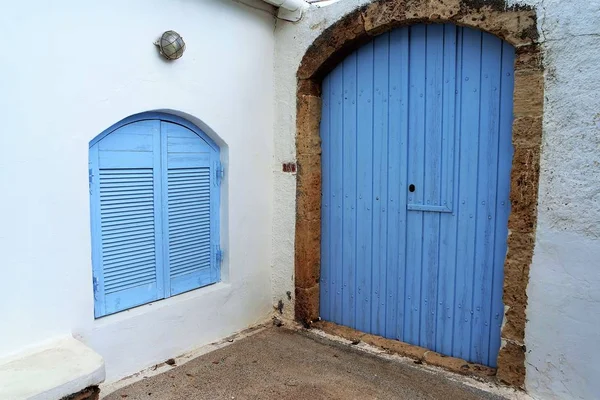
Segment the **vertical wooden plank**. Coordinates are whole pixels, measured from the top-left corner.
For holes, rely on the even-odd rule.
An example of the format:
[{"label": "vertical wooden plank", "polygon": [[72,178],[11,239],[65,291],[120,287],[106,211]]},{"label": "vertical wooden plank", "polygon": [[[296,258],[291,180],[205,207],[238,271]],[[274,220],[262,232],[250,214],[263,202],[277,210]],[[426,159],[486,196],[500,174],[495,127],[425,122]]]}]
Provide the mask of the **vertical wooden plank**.
[{"label": "vertical wooden plank", "polygon": [[403,302],[403,293],[399,293],[399,284],[403,286],[402,273],[404,261],[400,231],[404,231],[403,223],[405,208],[400,208],[401,196],[405,196],[405,166],[403,158],[405,140],[402,136],[402,127],[406,124],[403,111],[404,92],[403,79],[407,67],[405,50],[402,40],[402,32],[407,29],[397,29],[390,32],[389,53],[389,130],[388,145],[389,151],[388,173],[387,224],[387,258],[386,273],[387,279],[385,303],[386,311],[386,322],[385,337],[399,339],[398,322],[399,307]]},{"label": "vertical wooden plank", "polygon": [[330,118],[331,152],[331,160],[330,164],[332,197],[331,202],[331,215],[332,219],[330,228],[331,250],[331,264],[330,291],[332,298],[331,320],[337,323],[342,323],[342,310],[343,306],[342,289],[342,279],[343,248],[342,244],[343,230],[343,147],[343,83],[342,65],[338,65],[331,73],[330,92],[330,104],[331,114]]},{"label": "vertical wooden plank", "polygon": [[504,305],[502,300],[504,263],[507,249],[508,223],[508,218],[510,211],[510,174],[513,154],[512,137],[514,76],[514,48],[504,41],[502,45],[501,71],[499,133],[497,179],[496,218],[494,243],[494,266],[492,282],[492,297],[490,319],[489,365],[495,367],[497,363],[497,358],[500,347],[500,336],[504,310]]},{"label": "vertical wooden plank", "polygon": [[[211,225],[213,252],[221,249],[220,224],[221,221],[220,216],[220,201],[221,195],[220,191],[223,179],[223,177],[220,178],[220,183],[216,183],[217,179],[215,173],[217,167],[221,166],[220,155],[220,149],[211,153],[211,195]],[[211,279],[215,282],[219,282],[221,279],[221,268],[222,260],[217,260],[215,255],[213,258],[214,263],[212,267]]]},{"label": "vertical wooden plank", "polygon": [[389,51],[389,34],[385,33],[374,39],[374,69],[373,132],[373,229],[372,279],[372,310],[371,329],[374,334],[381,335],[385,334],[386,315],[385,298],[387,278],[386,271],[387,218],[386,211],[387,197],[388,139],[388,123],[389,111],[388,107]]},{"label": "vertical wooden plank", "polygon": [[478,363],[488,364],[489,340],[489,319],[492,297],[492,289],[495,218],[495,210],[498,158],[498,135],[501,50],[502,43],[500,39],[490,34],[482,33],[482,51],[480,99],[479,154],[478,194],[476,235],[477,241],[474,267],[475,271],[471,351],[471,360]]},{"label": "vertical wooden plank", "polygon": [[[165,298],[169,297],[172,293],[171,292],[169,254],[169,232],[167,176],[168,177],[168,143],[167,130],[164,126],[165,122],[161,121],[157,128],[157,132],[153,135],[154,155],[155,215],[160,222],[159,226],[156,226],[157,244],[156,248],[157,254],[157,263],[164,267],[157,270],[157,280],[163,282],[159,284],[158,294]],[[157,238],[160,234],[160,240]]]},{"label": "vertical wooden plank", "polygon": [[[426,62],[426,30],[425,25],[415,25],[410,28],[410,55],[409,92],[408,165],[408,185],[414,185],[414,192],[408,192],[408,204],[423,204],[424,196],[424,179],[425,145],[424,141],[425,119],[425,86],[426,78],[425,74]],[[423,225],[423,213],[419,211],[409,211],[407,217],[407,251],[406,272],[405,324],[404,331],[406,341],[413,344],[420,344],[420,313]]]},{"label": "vertical wooden plank", "polygon": [[[455,173],[455,152],[457,148],[454,141],[455,104],[457,49],[456,45],[458,28],[452,24],[445,24],[442,34],[443,38],[442,51],[443,55],[442,66],[443,73],[442,80],[442,141],[440,175],[441,180],[440,205],[445,208],[450,212],[454,212]],[[442,215],[442,220],[447,219],[449,215]]]},{"label": "vertical wooden plank", "polygon": [[[442,136],[442,114],[443,106],[442,102],[443,56],[443,25],[434,24],[426,26],[426,61],[425,70],[426,76],[425,99],[425,113],[426,117],[424,134],[425,138],[424,169],[424,205],[441,206],[441,194]],[[431,349],[435,348],[435,335],[438,276],[440,228],[440,212],[423,212],[423,253],[421,288],[422,295],[421,304],[420,345]]]},{"label": "vertical wooden plank", "polygon": [[97,318],[106,314],[104,280],[102,252],[102,235],[101,222],[99,170],[98,142],[89,149],[90,199],[91,223],[92,249],[93,283],[94,301],[94,315]]},{"label": "vertical wooden plank", "polygon": [[441,236],[439,257],[440,261],[439,270],[436,341],[435,350],[444,354],[450,354],[452,348],[454,305],[454,285],[456,266],[457,211],[453,206],[458,202],[453,198],[459,194],[454,189],[455,175],[458,171],[460,141],[460,127],[456,126],[457,120],[455,116],[457,112],[457,105],[456,101],[457,81],[457,65],[460,61],[457,57],[457,41],[461,36],[461,29],[451,24],[445,24],[444,29],[444,48],[443,71],[442,108],[443,116],[442,133],[446,160],[443,164],[445,168],[443,175],[444,182],[448,189],[441,192],[453,197],[446,197],[447,205],[453,212],[441,214],[440,228]]},{"label": "vertical wooden plank", "polygon": [[425,128],[423,133],[425,137],[424,170],[423,205],[441,206],[441,192],[442,142],[442,102],[443,54],[443,25],[433,24],[426,26],[426,51],[425,70],[426,76],[425,97]]},{"label": "vertical wooden plank", "polygon": [[331,154],[330,112],[330,77],[329,75],[323,80],[322,87],[322,113],[320,127],[320,131],[322,151],[322,204],[321,227],[321,260],[320,283],[320,317],[326,320],[331,320],[330,278],[332,266],[331,253],[330,254],[331,242],[330,244],[331,236],[330,230],[331,222]]},{"label": "vertical wooden plank", "polygon": [[343,179],[343,258],[342,265],[343,269],[342,294],[343,308],[342,325],[355,326],[355,315],[356,311],[355,300],[356,260],[356,175],[357,171],[356,154],[356,128],[356,90],[357,58],[356,53],[352,53],[343,63],[343,127]]},{"label": "vertical wooden plank", "polygon": [[373,242],[372,231],[372,197],[373,153],[373,140],[372,136],[373,120],[373,41],[358,49],[357,56],[357,146],[360,150],[357,155],[357,163],[360,167],[357,171],[357,261],[358,268],[357,275],[357,314],[356,329],[366,332],[370,332],[371,316],[371,276]]},{"label": "vertical wooden plank", "polygon": [[470,359],[471,328],[473,297],[474,271],[473,266],[477,241],[475,230],[477,218],[478,155],[480,100],[481,35],[481,31],[463,29],[463,52],[461,110],[461,154],[465,154],[461,161],[461,170],[459,188],[461,196],[459,205],[461,213],[459,220],[458,257],[458,271],[456,283],[458,316],[455,321],[455,338],[453,355],[466,359]]},{"label": "vertical wooden plank", "polygon": [[398,245],[399,257],[398,271],[397,318],[397,326],[396,330],[398,339],[406,341],[404,329],[406,318],[406,286],[407,282],[406,267],[407,269],[406,261],[407,249],[406,245],[407,227],[408,165],[408,139],[409,117],[409,80],[410,48],[409,44],[410,34],[410,27],[405,27],[397,29],[397,49],[395,46],[392,54],[398,54],[398,77],[400,103],[397,117],[393,119],[399,122],[399,132],[400,146],[399,157],[400,171],[399,178],[400,180],[398,185],[400,193],[398,208],[399,220]]}]

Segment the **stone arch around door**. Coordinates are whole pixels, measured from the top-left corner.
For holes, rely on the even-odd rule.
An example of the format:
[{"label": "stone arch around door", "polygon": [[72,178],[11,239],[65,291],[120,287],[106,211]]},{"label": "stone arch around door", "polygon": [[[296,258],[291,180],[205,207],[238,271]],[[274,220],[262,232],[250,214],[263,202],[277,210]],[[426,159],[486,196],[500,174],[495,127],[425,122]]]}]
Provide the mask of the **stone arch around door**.
[{"label": "stone arch around door", "polygon": [[504,265],[504,286],[503,299],[505,306],[504,324],[501,335],[503,344],[498,357],[497,376],[503,381],[517,387],[523,387],[525,375],[525,353],[524,334],[527,299],[526,290],[533,251],[537,214],[537,202],[543,106],[543,75],[535,12],[532,8],[515,6],[509,7],[502,1],[456,0],[380,0],[361,7],[343,17],[328,28],[316,39],[306,52],[297,73],[297,129],[296,144],[298,167],[295,248],[295,313],[298,320],[308,323],[319,319],[319,299],[321,216],[321,151],[319,127],[321,114],[321,80],[350,53],[379,34],[400,26],[418,23],[434,23],[447,22],[479,29],[496,35],[516,48],[512,140],[514,148],[511,176],[508,249]]}]

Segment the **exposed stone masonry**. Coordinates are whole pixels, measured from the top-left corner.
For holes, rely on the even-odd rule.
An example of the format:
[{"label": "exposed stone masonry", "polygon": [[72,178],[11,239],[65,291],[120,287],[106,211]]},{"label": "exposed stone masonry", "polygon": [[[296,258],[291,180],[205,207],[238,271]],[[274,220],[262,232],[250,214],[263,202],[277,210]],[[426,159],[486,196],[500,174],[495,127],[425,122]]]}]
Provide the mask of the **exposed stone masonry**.
[{"label": "exposed stone masonry", "polygon": [[297,127],[296,144],[298,162],[295,258],[295,270],[296,318],[308,325],[319,318],[321,183],[321,152],[319,126],[321,115],[320,85],[323,78],[346,56],[377,35],[400,26],[423,22],[430,23],[448,22],[484,30],[510,42],[516,49],[513,136],[514,152],[511,175],[511,213],[509,217],[508,250],[505,263],[503,300],[506,308],[502,333],[502,346],[498,358],[497,378],[515,387],[523,387],[525,375],[525,354],[524,335],[527,298],[526,291],[533,252],[537,212],[537,202],[542,124],[544,79],[534,10],[527,7],[507,7],[502,0],[379,0],[357,9],[336,22],[318,37],[304,55],[298,71],[297,114]]}]

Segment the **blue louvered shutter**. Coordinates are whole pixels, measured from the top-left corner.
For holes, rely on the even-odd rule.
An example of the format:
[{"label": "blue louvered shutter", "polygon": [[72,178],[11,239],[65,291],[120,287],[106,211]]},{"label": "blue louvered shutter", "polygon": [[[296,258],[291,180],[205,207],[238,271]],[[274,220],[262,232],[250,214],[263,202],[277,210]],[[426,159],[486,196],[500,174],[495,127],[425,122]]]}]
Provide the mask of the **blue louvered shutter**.
[{"label": "blue louvered shutter", "polygon": [[163,196],[163,217],[165,237],[164,244],[166,282],[170,284],[170,295],[174,295],[219,281],[219,268],[217,260],[218,240],[218,191],[215,171],[219,158],[218,152],[194,132],[178,124],[162,121],[161,128],[163,155]]},{"label": "blue louvered shutter", "polygon": [[126,309],[164,297],[162,255],[160,209],[160,120],[145,120],[126,125],[106,136],[90,148],[90,183],[92,226],[92,248],[94,275],[95,316],[98,317]]}]

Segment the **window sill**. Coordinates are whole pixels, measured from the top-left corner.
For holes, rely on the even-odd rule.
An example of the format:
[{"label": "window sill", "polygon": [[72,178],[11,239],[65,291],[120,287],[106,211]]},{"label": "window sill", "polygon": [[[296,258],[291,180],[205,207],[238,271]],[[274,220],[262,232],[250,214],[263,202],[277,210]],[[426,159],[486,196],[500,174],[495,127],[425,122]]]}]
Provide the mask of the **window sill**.
[{"label": "window sill", "polygon": [[133,308],[96,319],[94,322],[94,327],[100,327],[108,325],[156,311],[163,308],[173,306],[177,304],[212,295],[224,293],[231,291],[231,283],[218,282],[217,283],[167,298],[162,299]]}]

